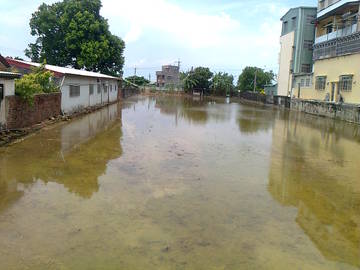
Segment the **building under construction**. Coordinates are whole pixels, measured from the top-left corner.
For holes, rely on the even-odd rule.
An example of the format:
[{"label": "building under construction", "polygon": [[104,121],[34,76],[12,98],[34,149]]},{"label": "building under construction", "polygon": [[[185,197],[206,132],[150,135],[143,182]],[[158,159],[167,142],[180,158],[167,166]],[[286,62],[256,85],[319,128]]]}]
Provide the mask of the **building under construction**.
[{"label": "building under construction", "polygon": [[164,88],[177,88],[180,84],[180,65],[178,64],[177,66],[173,65],[168,65],[162,66],[162,70],[157,72],[156,71],[157,83],[157,87]]}]

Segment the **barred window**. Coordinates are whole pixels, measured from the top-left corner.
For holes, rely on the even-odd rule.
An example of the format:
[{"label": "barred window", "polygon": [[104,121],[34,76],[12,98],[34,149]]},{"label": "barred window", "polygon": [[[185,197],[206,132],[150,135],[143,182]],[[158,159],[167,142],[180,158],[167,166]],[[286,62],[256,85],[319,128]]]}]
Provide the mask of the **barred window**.
[{"label": "barred window", "polygon": [[300,82],[300,87],[304,87],[305,85],[305,80],[303,77]]},{"label": "barred window", "polygon": [[89,86],[89,95],[93,95],[94,93],[94,86],[95,85],[91,84]]},{"label": "barred window", "polygon": [[342,91],[351,91],[352,89],[353,76],[351,75],[342,75],[344,76],[340,76],[339,85],[339,89]]},{"label": "barred window", "polygon": [[301,67],[301,72],[306,73],[312,72],[311,71],[311,65],[309,64],[302,64]]},{"label": "barred window", "polygon": [[112,85],[108,86],[110,87],[110,92],[112,92]]},{"label": "barred window", "polygon": [[101,94],[101,86],[99,83],[97,86],[97,93],[100,94]]},{"label": "barred window", "polygon": [[80,86],[78,85],[70,85],[69,88],[70,89],[69,94],[70,97],[79,97],[80,95]]},{"label": "barred window", "polygon": [[309,76],[307,79],[306,77],[305,83],[305,87],[310,87],[311,85],[311,79]]},{"label": "barred window", "polygon": [[316,77],[315,88],[317,90],[325,90],[326,82],[326,76],[318,76]]},{"label": "barred window", "polygon": [[107,93],[108,89],[106,88],[109,86],[104,85],[104,93]]},{"label": "barred window", "polygon": [[304,40],[304,41],[303,45],[304,49],[313,50],[313,44],[314,44],[313,40]]}]

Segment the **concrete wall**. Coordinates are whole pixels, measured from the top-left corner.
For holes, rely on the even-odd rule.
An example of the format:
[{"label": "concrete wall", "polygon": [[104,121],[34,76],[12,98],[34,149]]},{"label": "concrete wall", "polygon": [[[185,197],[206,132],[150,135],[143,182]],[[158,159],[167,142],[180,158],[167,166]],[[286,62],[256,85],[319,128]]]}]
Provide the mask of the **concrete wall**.
[{"label": "concrete wall", "polygon": [[12,79],[6,79],[0,78],[0,84],[3,84],[4,86],[4,98],[0,103],[0,126],[2,126],[6,125],[6,108],[5,104],[6,96],[11,96],[15,95],[15,81]]},{"label": "concrete wall", "polygon": [[[96,78],[76,76],[66,75],[63,84],[61,88],[62,95],[61,108],[63,112],[68,113],[72,113],[83,109],[87,107],[109,103],[116,101],[118,98],[118,81],[110,79],[104,80],[100,79],[98,83]],[[70,85],[80,85],[80,96],[76,97],[70,97]],[[90,85],[94,85],[94,92],[91,96],[89,90]],[[100,85],[100,93],[98,90],[98,85]],[[113,86],[111,91],[110,86]]]},{"label": "concrete wall", "polygon": [[291,82],[292,78],[291,73],[291,64],[293,56],[293,54],[294,36],[295,32],[291,32],[281,37],[280,41],[281,45],[281,47],[279,59],[279,65],[278,86],[278,90],[277,94],[281,96],[288,96],[290,93]]},{"label": "concrete wall", "polygon": [[39,123],[52,117],[60,116],[61,110],[61,93],[53,93],[51,94],[43,94],[35,96],[33,105],[29,105],[28,103],[17,96],[8,96],[5,98],[6,116],[6,127],[9,129],[16,129],[28,127]]},{"label": "concrete wall", "polygon": [[291,99],[291,109],[293,110],[300,111],[311,114],[319,116],[329,117],[329,118],[341,120],[355,123],[360,124],[360,105],[344,104],[338,104],[318,101],[297,99]]}]

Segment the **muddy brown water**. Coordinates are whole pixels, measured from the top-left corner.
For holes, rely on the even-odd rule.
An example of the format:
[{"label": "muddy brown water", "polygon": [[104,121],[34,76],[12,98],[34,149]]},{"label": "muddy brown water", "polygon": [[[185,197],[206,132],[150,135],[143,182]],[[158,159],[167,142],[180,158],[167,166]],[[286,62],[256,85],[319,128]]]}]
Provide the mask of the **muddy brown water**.
[{"label": "muddy brown water", "polygon": [[13,146],[0,149],[0,269],[206,269],[360,269],[360,126],[269,108],[217,101],[166,97],[133,97],[121,105],[117,104],[69,123],[52,127]]}]

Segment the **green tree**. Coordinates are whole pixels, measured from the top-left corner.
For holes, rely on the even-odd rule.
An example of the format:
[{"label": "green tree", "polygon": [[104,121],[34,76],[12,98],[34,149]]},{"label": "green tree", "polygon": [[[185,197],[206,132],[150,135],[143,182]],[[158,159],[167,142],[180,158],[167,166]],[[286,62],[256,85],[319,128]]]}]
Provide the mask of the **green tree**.
[{"label": "green tree", "polygon": [[100,15],[101,4],[101,0],[65,0],[51,5],[42,4],[35,13],[33,13],[30,21],[31,35],[36,37],[35,43],[30,43],[24,54],[33,60],[31,61],[40,62],[46,60],[48,64],[63,66],[71,66],[78,69],[85,69],[91,71],[100,72],[111,75],[121,75],[124,62],[123,52],[125,47],[124,41],[118,37],[111,34],[107,20]]},{"label": "green tree", "polygon": [[131,77],[127,77],[126,79],[131,82],[139,86],[143,86],[149,84],[150,82],[150,81],[146,79],[142,76],[129,76]]},{"label": "green tree", "polygon": [[188,72],[187,75],[184,80],[184,88],[185,92],[188,92],[194,90],[202,90],[207,94],[211,93],[210,92],[211,81],[210,81],[213,75],[209,68],[201,67],[197,67],[192,71]]},{"label": "green tree", "polygon": [[264,89],[264,85],[271,83],[274,79],[275,75],[272,71],[268,72],[266,72],[262,69],[257,67],[246,67],[239,76],[237,84],[237,88],[241,91],[253,91],[254,87],[254,83],[255,75],[256,73],[256,91],[259,92]]},{"label": "green tree", "polygon": [[34,95],[44,93],[50,93],[59,91],[59,89],[53,82],[53,74],[45,69],[44,64],[37,68],[34,68],[32,72],[23,76],[22,78],[15,81],[15,93],[30,104],[33,104]]},{"label": "green tree", "polygon": [[215,95],[226,96],[224,95],[230,94],[234,91],[234,87],[233,83],[234,79],[233,75],[230,75],[226,73],[223,73],[219,72],[214,75],[212,79],[211,84],[212,93]]}]

